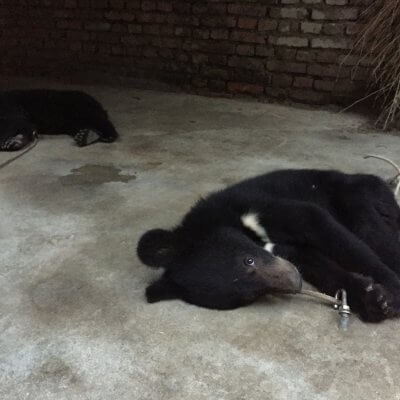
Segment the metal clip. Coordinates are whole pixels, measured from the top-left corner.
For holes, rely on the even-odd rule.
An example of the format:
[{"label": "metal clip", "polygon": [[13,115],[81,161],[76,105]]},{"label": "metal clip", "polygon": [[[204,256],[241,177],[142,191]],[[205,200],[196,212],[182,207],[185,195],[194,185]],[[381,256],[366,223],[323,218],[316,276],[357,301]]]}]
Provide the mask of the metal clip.
[{"label": "metal clip", "polygon": [[336,292],[335,298],[336,300],[336,304],[334,304],[334,309],[339,311],[339,329],[346,331],[348,329],[349,319],[351,312],[350,306],[348,305],[347,298],[347,292],[343,289],[341,289]]}]

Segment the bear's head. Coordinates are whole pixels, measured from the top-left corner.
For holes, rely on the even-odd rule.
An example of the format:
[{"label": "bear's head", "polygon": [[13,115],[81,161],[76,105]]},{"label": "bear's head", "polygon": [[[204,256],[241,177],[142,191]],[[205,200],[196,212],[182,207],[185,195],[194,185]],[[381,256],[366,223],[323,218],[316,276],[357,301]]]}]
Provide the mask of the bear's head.
[{"label": "bear's head", "polygon": [[276,292],[293,293],[300,291],[302,282],[300,274],[294,265],[287,261],[272,255],[254,242],[238,229],[224,227],[216,230],[205,238],[194,240],[176,231],[169,231],[161,229],[148,230],[140,239],[137,251],[142,262],[151,267],[162,267],[165,271],[161,278],[146,289],[147,300],[151,303],[163,300],[178,298],[196,305],[216,309],[230,309],[246,305],[251,303],[264,294]]}]

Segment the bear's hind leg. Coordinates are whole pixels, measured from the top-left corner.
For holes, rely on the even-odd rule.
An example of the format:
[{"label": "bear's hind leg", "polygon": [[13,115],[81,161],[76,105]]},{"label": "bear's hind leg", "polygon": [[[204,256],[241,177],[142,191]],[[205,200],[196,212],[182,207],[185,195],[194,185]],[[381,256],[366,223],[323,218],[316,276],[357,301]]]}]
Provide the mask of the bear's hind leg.
[{"label": "bear's hind leg", "polygon": [[104,118],[100,118],[96,119],[95,124],[91,127],[99,136],[99,141],[109,143],[113,142],[118,138],[118,134],[114,126],[108,118],[102,117]]},{"label": "bear's hind leg", "polygon": [[73,136],[76,143],[79,147],[86,146],[98,142],[98,141],[108,143],[114,142],[118,138],[118,134],[115,129],[111,122],[107,119],[101,118],[97,118],[95,123],[91,124],[84,128],[79,129]]},{"label": "bear's hind leg", "polygon": [[79,147],[83,147],[97,142],[100,138],[100,136],[96,131],[89,129],[81,129],[73,136],[74,140]]}]

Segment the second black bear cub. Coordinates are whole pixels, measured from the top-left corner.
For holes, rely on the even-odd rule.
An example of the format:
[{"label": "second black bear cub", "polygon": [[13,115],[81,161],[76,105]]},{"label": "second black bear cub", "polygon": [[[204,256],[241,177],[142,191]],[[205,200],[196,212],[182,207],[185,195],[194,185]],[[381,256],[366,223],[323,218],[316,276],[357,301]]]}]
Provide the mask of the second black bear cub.
[{"label": "second black bear cub", "polygon": [[0,92],[0,151],[11,151],[20,150],[34,139],[35,134],[66,134],[72,136],[80,147],[89,143],[89,135],[95,136],[95,140],[106,142],[114,142],[118,135],[106,112],[100,103],[88,94],[78,91],[53,90],[41,89],[17,90]]},{"label": "second black bear cub", "polygon": [[247,180],[215,193],[199,201],[186,215],[178,226],[171,230],[153,229],[144,234],[138,243],[138,256],[147,266],[164,268],[164,275],[146,289],[148,302],[179,298],[196,305],[218,309],[229,309],[249,304],[264,294],[276,291],[297,292],[301,286],[300,272],[303,278],[323,292],[333,295],[340,288],[346,289],[351,307],[359,313],[362,319],[375,322],[400,316],[400,209],[387,185],[378,177],[361,174],[350,175],[334,171],[310,170],[284,170],[270,173]]}]

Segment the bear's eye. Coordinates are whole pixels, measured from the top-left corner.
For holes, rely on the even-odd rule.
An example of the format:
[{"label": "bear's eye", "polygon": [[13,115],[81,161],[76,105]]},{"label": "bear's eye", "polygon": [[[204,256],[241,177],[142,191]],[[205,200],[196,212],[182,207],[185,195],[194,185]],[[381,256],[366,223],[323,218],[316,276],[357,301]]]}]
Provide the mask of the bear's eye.
[{"label": "bear's eye", "polygon": [[251,257],[246,257],[244,260],[244,264],[248,266],[254,266],[255,264],[255,260]]}]

